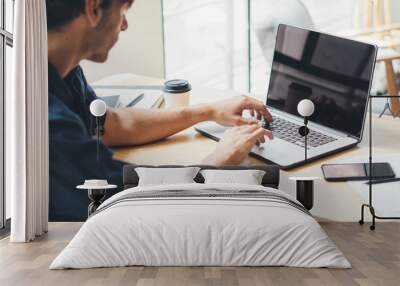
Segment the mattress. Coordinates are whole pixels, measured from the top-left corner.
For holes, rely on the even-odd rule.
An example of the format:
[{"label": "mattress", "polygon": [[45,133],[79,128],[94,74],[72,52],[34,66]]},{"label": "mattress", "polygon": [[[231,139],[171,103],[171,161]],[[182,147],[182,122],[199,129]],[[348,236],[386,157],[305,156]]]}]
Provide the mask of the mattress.
[{"label": "mattress", "polygon": [[50,265],[50,269],[114,267],[140,265],[149,266],[276,266],[350,268],[350,264],[343,254],[330,239],[318,223],[302,205],[289,195],[279,190],[262,186],[229,184],[194,184],[184,184],[134,187],[119,193],[105,201],[98,209],[83,225],[75,236]]}]

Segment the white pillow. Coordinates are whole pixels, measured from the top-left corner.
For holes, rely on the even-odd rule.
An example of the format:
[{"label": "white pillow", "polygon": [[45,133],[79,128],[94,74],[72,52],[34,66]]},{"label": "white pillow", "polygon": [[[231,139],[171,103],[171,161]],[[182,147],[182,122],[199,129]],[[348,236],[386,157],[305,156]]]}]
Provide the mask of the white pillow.
[{"label": "white pillow", "polygon": [[177,184],[191,183],[195,183],[194,179],[198,173],[200,169],[199,167],[170,168],[153,168],[139,167],[134,169],[137,173],[139,178],[138,186],[154,185]]},{"label": "white pillow", "polygon": [[229,183],[240,184],[257,185],[261,185],[264,176],[266,172],[261,170],[223,170],[207,169],[200,172],[204,178],[206,183]]}]

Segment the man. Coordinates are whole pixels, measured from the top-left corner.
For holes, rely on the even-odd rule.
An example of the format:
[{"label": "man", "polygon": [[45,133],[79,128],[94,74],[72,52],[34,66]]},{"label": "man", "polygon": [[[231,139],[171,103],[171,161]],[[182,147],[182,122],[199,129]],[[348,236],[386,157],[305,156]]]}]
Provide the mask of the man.
[{"label": "man", "polygon": [[[89,111],[89,104],[97,97],[86,81],[82,70],[79,65],[81,60],[86,59],[98,62],[105,62],[110,50],[117,41],[119,33],[129,28],[125,15],[134,0],[46,0],[48,28],[49,90],[50,179],[50,221],[80,221],[86,219],[88,200],[85,192],[75,190],[75,186],[87,179],[106,179],[113,184],[122,185],[122,169],[123,163],[112,159],[112,153],[108,147],[116,145],[134,145],[147,143],[167,137],[202,121],[212,120],[225,125],[239,125],[230,129],[203,163],[219,165],[240,163],[248,154],[253,145],[267,137],[272,137],[270,132],[262,128],[258,122],[263,117],[270,121],[271,117],[266,108],[261,102],[245,97],[239,99],[195,106],[165,110],[141,110],[129,108],[109,109],[101,121],[105,131],[100,149],[100,160],[96,159],[96,140],[93,139],[94,129],[93,119]],[[245,108],[258,118],[246,119],[242,117],[242,112]]]}]

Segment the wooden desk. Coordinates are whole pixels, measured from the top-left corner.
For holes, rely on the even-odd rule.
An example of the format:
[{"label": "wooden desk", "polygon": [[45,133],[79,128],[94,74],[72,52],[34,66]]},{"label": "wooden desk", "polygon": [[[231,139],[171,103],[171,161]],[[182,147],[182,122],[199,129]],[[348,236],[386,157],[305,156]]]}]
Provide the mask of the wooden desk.
[{"label": "wooden desk", "polygon": [[[214,149],[216,142],[197,134],[192,127],[165,140],[141,146],[120,148],[115,148],[115,158],[131,163],[140,164],[198,164]],[[363,201],[360,195],[349,187],[348,183],[329,183],[323,180],[315,182],[315,201],[312,213],[322,220],[349,221],[358,221],[360,214],[360,206]],[[280,188],[295,196],[295,183],[287,178],[294,176],[316,176],[323,177],[320,167],[322,163],[329,163],[352,156],[365,156],[365,161],[368,161],[368,134],[364,133],[364,139],[358,147],[317,161],[289,171],[281,171],[281,179]],[[400,137],[400,120],[385,116],[379,119],[374,115],[373,129],[374,145],[374,154],[400,153],[399,141]],[[194,86],[192,91],[191,104],[213,101],[239,95],[232,91],[222,91]],[[131,75],[124,75],[119,77],[115,76],[95,83],[98,84],[133,85],[154,84],[160,84],[163,80]],[[250,157],[243,163],[247,165],[265,164],[261,161]],[[368,121],[364,130],[368,131]]]},{"label": "wooden desk", "polygon": [[[152,164],[156,165],[165,164],[198,164],[210,153],[214,150],[216,142],[198,134],[193,128],[189,128],[173,136],[161,141],[144,145],[134,147],[118,148],[115,149],[115,158],[121,160],[131,163],[140,164]],[[190,104],[196,104],[205,103],[241,95],[233,91],[227,91],[198,87],[194,87],[191,93]],[[133,75],[125,75],[109,77],[95,83],[97,85],[125,85],[129,86],[136,85],[155,85],[163,83],[163,80],[159,79]],[[255,159],[248,159],[250,164],[261,163]]]}]

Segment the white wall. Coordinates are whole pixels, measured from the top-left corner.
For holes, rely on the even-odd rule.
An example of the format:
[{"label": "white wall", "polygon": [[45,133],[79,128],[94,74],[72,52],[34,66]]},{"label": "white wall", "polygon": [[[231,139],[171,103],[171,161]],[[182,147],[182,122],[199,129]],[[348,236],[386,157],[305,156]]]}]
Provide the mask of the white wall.
[{"label": "white wall", "polygon": [[121,32],[119,40],[110,53],[107,62],[101,64],[85,61],[82,64],[86,76],[89,82],[92,82],[110,75],[121,73],[132,73],[149,76],[158,77],[164,77],[164,58],[162,16],[162,0],[136,0],[127,14],[128,25],[128,31]]},{"label": "white wall", "polygon": [[392,17],[393,17],[392,20],[394,23],[400,23],[400,1],[392,1],[392,12],[393,10]]}]

